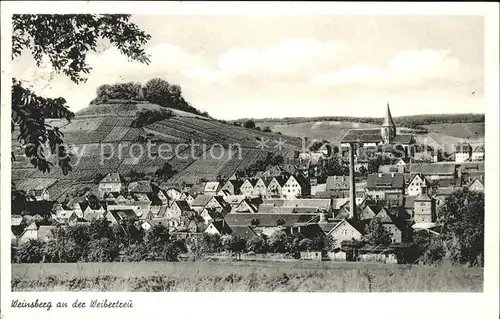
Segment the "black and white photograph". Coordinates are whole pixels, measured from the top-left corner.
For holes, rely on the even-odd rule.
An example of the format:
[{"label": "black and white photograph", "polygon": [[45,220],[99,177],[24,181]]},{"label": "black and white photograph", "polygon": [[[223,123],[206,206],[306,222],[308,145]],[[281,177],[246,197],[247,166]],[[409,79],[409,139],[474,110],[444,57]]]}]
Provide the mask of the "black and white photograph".
[{"label": "black and white photograph", "polygon": [[[220,13],[110,12],[18,12],[10,5],[11,14],[1,14],[11,39],[2,39],[2,220],[10,220],[10,254],[7,250],[7,222],[2,224],[2,266],[10,269],[10,279],[2,277],[2,285],[13,293],[75,292],[174,292],[485,293],[486,264],[498,257],[498,224],[487,246],[485,224],[498,222],[498,191],[498,170],[498,136],[498,119],[488,117],[492,111],[486,88],[488,47],[498,50],[498,40],[487,46],[487,19],[481,14],[337,14],[333,13],[299,14]],[[11,310],[25,308],[54,311],[57,303],[19,298],[6,301]],[[97,298],[87,301],[86,308],[132,308],[132,296],[119,301]],[[4,74],[4,60],[9,64],[8,73]],[[11,114],[10,131],[6,117]]]}]

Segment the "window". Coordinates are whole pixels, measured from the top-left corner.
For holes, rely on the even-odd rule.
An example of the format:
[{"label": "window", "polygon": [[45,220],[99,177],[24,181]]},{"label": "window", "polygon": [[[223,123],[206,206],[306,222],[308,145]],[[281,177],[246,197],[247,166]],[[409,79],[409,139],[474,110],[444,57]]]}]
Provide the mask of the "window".
[{"label": "window", "polygon": [[343,230],[342,231],[342,235],[346,236],[347,234],[347,230],[345,229]]}]

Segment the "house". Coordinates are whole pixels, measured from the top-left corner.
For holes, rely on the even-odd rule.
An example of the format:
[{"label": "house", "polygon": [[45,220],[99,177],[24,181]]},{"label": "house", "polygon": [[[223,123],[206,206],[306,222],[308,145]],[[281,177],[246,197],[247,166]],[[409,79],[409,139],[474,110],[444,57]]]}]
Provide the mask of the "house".
[{"label": "house", "polygon": [[416,174],[411,177],[411,178],[408,183],[406,189],[406,194],[409,196],[418,196],[421,194],[428,193],[429,191],[430,184],[428,180],[421,174]]},{"label": "house", "polygon": [[379,201],[379,202],[370,203],[365,205],[359,214],[359,217],[358,217],[361,222],[367,223],[381,213],[386,214],[387,212],[387,208],[385,204],[385,203]]},{"label": "house", "polygon": [[374,199],[386,200],[389,206],[397,205],[401,205],[403,201],[404,195],[404,178],[403,174],[397,173],[393,173],[387,174],[380,173],[376,174],[370,174],[367,179],[366,194]]},{"label": "house", "polygon": [[458,169],[458,176],[463,182],[467,184],[471,182],[476,178],[480,178],[482,182],[484,182],[485,170],[485,162],[477,161],[475,162],[468,162],[462,163]]},{"label": "house", "polygon": [[455,163],[459,164],[464,162],[469,161],[472,155],[472,148],[470,144],[466,143],[458,143],[455,147]]},{"label": "house", "polygon": [[26,197],[30,199],[30,200],[41,201],[48,201],[50,200],[50,196],[48,190],[44,188],[37,188],[33,189],[29,189],[26,193]]},{"label": "house", "polygon": [[128,193],[137,193],[148,194],[153,193],[153,189],[151,183],[148,181],[138,181],[134,182],[131,182],[128,186]]},{"label": "house", "polygon": [[413,174],[421,174],[425,176],[429,181],[445,179],[449,179],[453,180],[457,177],[456,164],[454,163],[449,163],[442,162],[438,163],[427,163],[409,164],[409,171]]},{"label": "house", "polygon": [[257,179],[246,179],[243,183],[240,188],[241,194],[245,195],[247,197],[252,197],[254,192],[254,186],[256,185],[257,181]]},{"label": "house", "polygon": [[159,189],[156,194],[156,195],[160,201],[161,201],[162,205],[168,205],[169,201],[169,199],[165,192],[160,189]]},{"label": "house", "polygon": [[223,221],[225,220],[221,220],[219,221],[215,221],[210,223],[207,227],[204,232],[210,234],[216,234],[222,236],[231,234],[232,232],[231,228]]},{"label": "house", "polygon": [[434,200],[426,194],[421,194],[414,199],[414,206],[413,219],[415,223],[430,223],[436,221],[436,209]]},{"label": "house", "polygon": [[344,241],[352,241],[350,240],[360,241],[362,237],[362,233],[358,230],[351,224],[345,219],[343,219],[334,226],[326,235],[330,236],[334,239],[336,244],[339,245]]},{"label": "house", "polygon": [[328,176],[326,182],[326,186],[325,191],[330,191],[349,190],[350,185],[349,184],[348,176]]},{"label": "house", "polygon": [[243,183],[243,181],[241,180],[229,180],[222,186],[222,190],[225,190],[229,192],[229,194],[234,195],[238,195],[241,193],[240,189]]},{"label": "house", "polygon": [[190,206],[191,208],[192,209],[199,212],[203,210],[214,196],[212,195],[201,194],[197,196],[196,196],[194,200],[192,202]]},{"label": "house", "polygon": [[225,216],[224,220],[233,230],[234,235],[234,226],[251,226],[254,232],[264,234],[268,236],[278,230],[282,230],[290,234],[301,232],[307,227],[308,222],[317,217],[317,214],[277,214],[255,213],[230,213]]},{"label": "house", "polygon": [[283,187],[286,183],[288,179],[284,176],[282,175],[278,175],[280,176],[276,176],[270,177],[267,181],[267,197],[272,198],[279,198],[283,197]]},{"label": "house", "polygon": [[472,152],[472,154],[471,159],[474,161],[484,161],[485,157],[485,148],[484,144],[482,145],[476,146]]},{"label": "house", "polygon": [[221,188],[222,187],[219,182],[215,181],[216,182],[206,182],[204,188],[203,193],[207,195],[216,195]]},{"label": "house", "polygon": [[470,191],[480,192],[484,193],[484,183],[478,178],[476,178],[467,186]]},{"label": "house", "polygon": [[398,226],[397,223],[396,216],[395,216],[390,213],[385,209],[381,209],[380,212],[373,218],[380,220],[381,223],[384,228],[391,236],[391,242],[394,243],[401,243],[402,241],[403,236],[402,232]]},{"label": "house", "polygon": [[123,180],[121,177],[118,173],[109,173],[100,181],[99,186],[99,190],[103,193],[117,192],[121,192],[123,185]]},{"label": "house", "polygon": [[195,216],[191,216],[187,222],[185,222],[187,229],[188,232],[191,233],[198,233],[204,230],[206,226],[204,222],[203,218],[197,215],[193,215]]},{"label": "house", "polygon": [[105,218],[106,219],[112,224],[119,224],[125,221],[130,220],[135,221],[139,220],[139,219],[135,213],[135,211],[131,209],[112,209],[114,210],[110,210],[106,213]]},{"label": "house", "polygon": [[256,213],[258,212],[258,208],[252,203],[247,199],[243,199],[238,205],[233,207],[231,211],[231,213]]},{"label": "house", "polygon": [[74,211],[61,210],[56,213],[55,218],[58,222],[63,224],[70,225],[75,225],[79,218]]},{"label": "house", "polygon": [[38,239],[44,241],[48,241],[54,236],[53,231],[56,227],[56,226],[41,225],[40,227],[39,225],[37,236]]},{"label": "house", "polygon": [[189,205],[186,201],[174,201],[169,208],[166,214],[168,219],[174,219],[179,220],[184,212],[189,212],[191,211],[191,207]]},{"label": "house", "polygon": [[306,198],[284,199],[276,199],[264,198],[259,208],[263,206],[286,207],[291,207],[298,208],[303,207],[319,209],[331,211],[331,199],[315,198]]},{"label": "house", "polygon": [[180,199],[182,193],[179,189],[171,187],[166,189],[166,195],[171,201],[175,201]]},{"label": "house", "polygon": [[246,197],[243,195],[229,195],[224,198],[225,202],[227,203],[233,208],[239,205]]},{"label": "house", "polygon": [[308,180],[301,174],[291,175],[285,184],[282,189],[282,193],[284,198],[292,199],[297,198],[310,196],[311,192],[311,186]]},{"label": "house", "polygon": [[267,186],[265,182],[265,178],[256,178],[255,180],[255,184],[252,183],[253,185],[252,197],[265,197],[267,194]]}]

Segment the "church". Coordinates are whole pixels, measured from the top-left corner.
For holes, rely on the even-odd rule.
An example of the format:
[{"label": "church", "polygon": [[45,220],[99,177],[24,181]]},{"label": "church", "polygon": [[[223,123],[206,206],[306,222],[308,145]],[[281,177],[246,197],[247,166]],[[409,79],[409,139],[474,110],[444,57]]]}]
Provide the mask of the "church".
[{"label": "church", "polygon": [[349,147],[349,144],[356,144],[360,147],[375,147],[379,145],[401,145],[407,152],[411,144],[416,143],[412,134],[397,134],[396,126],[392,118],[389,104],[387,104],[387,109],[385,118],[380,128],[351,129],[341,140],[341,147]]}]

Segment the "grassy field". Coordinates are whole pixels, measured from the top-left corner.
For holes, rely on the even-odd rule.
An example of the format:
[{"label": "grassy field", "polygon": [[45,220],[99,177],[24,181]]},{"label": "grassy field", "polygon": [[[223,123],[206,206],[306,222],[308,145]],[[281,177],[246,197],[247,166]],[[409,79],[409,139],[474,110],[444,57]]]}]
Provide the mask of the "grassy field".
[{"label": "grassy field", "polygon": [[220,261],[216,262],[188,262],[166,263],[162,262],[116,263],[54,264],[12,264],[12,291],[205,291],[274,291],[289,292],[294,291],[323,292],[480,292],[483,288],[483,269],[448,266],[439,268],[420,266],[380,264],[319,262],[296,261],[292,262],[278,262]]}]

